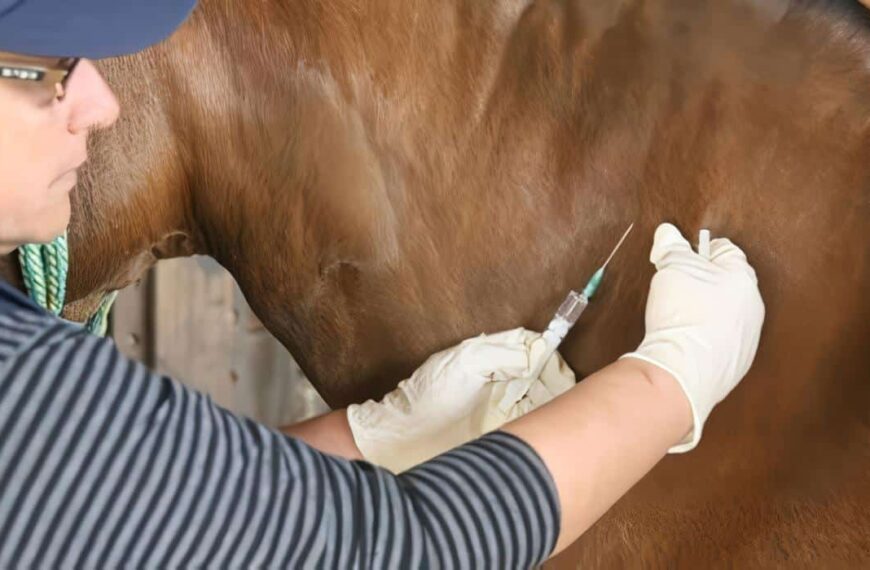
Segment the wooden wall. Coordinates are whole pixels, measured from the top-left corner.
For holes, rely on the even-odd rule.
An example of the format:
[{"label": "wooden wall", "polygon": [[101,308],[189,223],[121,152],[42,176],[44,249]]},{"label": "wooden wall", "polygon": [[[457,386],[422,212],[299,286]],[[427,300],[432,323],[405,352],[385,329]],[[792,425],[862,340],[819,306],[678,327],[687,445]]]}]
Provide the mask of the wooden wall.
[{"label": "wooden wall", "polygon": [[161,262],[139,285],[127,289],[119,295],[112,317],[112,333],[122,351],[155,369],[210,395],[219,405],[273,426],[286,425],[328,410],[284,347],[273,338],[251,311],[231,276],[210,258],[195,257]]}]

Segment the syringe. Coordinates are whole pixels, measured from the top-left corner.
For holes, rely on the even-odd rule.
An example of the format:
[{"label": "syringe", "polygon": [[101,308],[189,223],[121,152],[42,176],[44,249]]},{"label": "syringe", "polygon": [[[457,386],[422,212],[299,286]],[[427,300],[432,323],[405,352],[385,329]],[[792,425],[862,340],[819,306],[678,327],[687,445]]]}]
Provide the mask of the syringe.
[{"label": "syringe", "polygon": [[542,335],[546,344],[545,351],[530,375],[531,379],[538,378],[546,363],[561,343],[567,334],[583,313],[602,282],[606,268],[613,257],[619,249],[634,226],[633,222],[624,233],[601,267],[591,277],[581,293],[571,290],[558,309]]},{"label": "syringe", "polygon": [[499,404],[501,410],[505,413],[524,396],[535,380],[539,377],[545,366],[570,330],[585,310],[603,280],[605,269],[632,229],[634,224],[631,224],[600,268],[592,275],[581,293],[571,290],[558,309],[542,335],[545,342],[545,350],[538,358],[535,368],[531,370],[525,381],[511,384],[507,389]]}]

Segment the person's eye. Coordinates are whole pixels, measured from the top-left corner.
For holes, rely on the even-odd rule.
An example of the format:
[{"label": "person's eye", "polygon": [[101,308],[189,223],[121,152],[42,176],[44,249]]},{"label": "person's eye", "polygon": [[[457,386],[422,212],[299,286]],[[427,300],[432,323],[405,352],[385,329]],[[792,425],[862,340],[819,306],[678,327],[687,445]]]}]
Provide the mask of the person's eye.
[{"label": "person's eye", "polygon": [[57,94],[56,87],[44,82],[20,81],[9,81],[7,87],[21,96],[41,106],[53,104],[57,99]]}]

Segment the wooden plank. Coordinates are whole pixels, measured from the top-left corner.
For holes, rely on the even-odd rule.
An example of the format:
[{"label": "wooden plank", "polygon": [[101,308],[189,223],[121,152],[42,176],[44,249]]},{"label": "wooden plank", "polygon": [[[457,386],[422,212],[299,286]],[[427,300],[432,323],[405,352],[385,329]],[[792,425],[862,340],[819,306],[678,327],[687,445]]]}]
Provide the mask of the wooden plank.
[{"label": "wooden plank", "polygon": [[110,331],[122,353],[151,367],[155,366],[153,350],[154,344],[152,311],[154,282],[153,275],[150,271],[139,283],[120,292],[114,304],[110,318]]},{"label": "wooden plank", "polygon": [[[262,326],[247,304],[231,276],[210,258],[197,257],[160,262],[144,291],[123,292],[124,300],[114,315],[114,332],[116,340],[126,353],[151,359],[153,368],[210,395],[219,405],[272,426],[286,425],[319,414],[328,409],[286,350]],[[140,334],[141,342],[136,344],[133,338]],[[142,316],[143,303],[147,308]]]}]

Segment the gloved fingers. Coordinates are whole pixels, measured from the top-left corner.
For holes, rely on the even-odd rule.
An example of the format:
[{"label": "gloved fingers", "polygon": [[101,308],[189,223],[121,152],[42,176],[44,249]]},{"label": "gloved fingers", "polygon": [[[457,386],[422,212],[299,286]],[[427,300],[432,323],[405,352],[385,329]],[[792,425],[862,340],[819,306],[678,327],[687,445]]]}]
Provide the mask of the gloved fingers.
[{"label": "gloved fingers", "polygon": [[650,257],[658,271],[666,269],[673,269],[703,281],[710,282],[715,281],[716,266],[712,263],[713,251],[713,244],[716,240],[711,241],[710,257],[703,256],[693,250],[691,244],[685,240],[679,230],[670,224],[661,224],[656,233],[656,239]]},{"label": "gloved fingers", "polygon": [[728,238],[721,237],[711,240],[710,245],[711,261],[721,261],[736,260],[744,263],[748,263],[744,252]]},{"label": "gloved fingers", "polygon": [[[573,372],[561,356],[556,351],[548,360],[542,369],[538,378],[526,378],[510,380],[499,402],[499,409],[506,414],[521,401],[528,400],[536,407],[567,391],[575,384],[575,377]],[[536,367],[536,360],[543,357],[543,353],[546,348],[545,341],[541,340],[533,342],[530,352],[538,354],[531,358],[529,373]]]},{"label": "gloved fingers", "polygon": [[540,334],[520,327],[490,334],[482,334],[464,341],[462,344],[484,344],[507,345],[513,345],[524,344],[541,335]]},{"label": "gloved fingers", "polygon": [[497,409],[497,413],[493,414],[493,418],[498,418],[498,426],[492,427],[495,422],[491,420],[490,425],[492,430],[508,422],[518,418],[532,410],[536,407],[533,401],[528,398],[527,394],[530,384],[526,382],[522,388],[522,392],[517,392],[516,388],[523,383],[520,380],[515,382],[507,384],[507,390],[498,401]]},{"label": "gloved fingers", "polygon": [[513,405],[502,410],[509,420],[515,419],[551,401],[571,388],[574,384],[574,373],[567,374],[559,371],[559,359],[555,356],[548,363],[547,368],[551,370],[546,381],[542,378],[535,380],[528,384],[524,394],[514,401]]},{"label": "gloved fingers", "polygon": [[528,413],[536,408],[537,406],[529,397],[522,397],[510,410],[506,417],[506,422],[514,420]]},{"label": "gloved fingers", "polygon": [[501,413],[510,416],[511,410],[515,409],[516,405],[525,398],[531,386],[538,381],[528,378],[517,378],[506,383],[506,388],[498,402],[497,406]]},{"label": "gloved fingers", "polygon": [[479,344],[463,347],[459,353],[458,362],[464,372],[496,381],[502,381],[520,377],[525,373],[528,363],[528,350],[523,342],[505,343],[495,343],[487,342],[483,344]]},{"label": "gloved fingers", "polygon": [[539,377],[541,384],[555,397],[565,392],[576,384],[576,380],[574,372],[557,351],[550,359],[544,367]]},{"label": "gloved fingers", "polygon": [[368,400],[360,404],[353,404],[347,407],[347,420],[352,433],[357,440],[362,432],[376,429],[385,423],[384,417],[384,410],[389,408],[390,404],[395,404],[400,414],[392,414],[393,418],[410,410],[406,403],[401,402],[400,398],[392,398],[390,403],[386,405],[372,400]]},{"label": "gloved fingers", "polygon": [[534,344],[536,340],[541,338],[541,334],[521,327],[514,329],[477,337],[475,343],[464,348],[468,354],[463,364],[471,367],[470,371],[483,376],[490,376],[492,380],[502,381],[523,376],[527,373],[529,360],[529,346]]},{"label": "gloved fingers", "polygon": [[711,241],[710,246],[711,258],[711,262],[723,269],[744,273],[752,279],[753,283],[757,283],[757,277],[746,256],[742,249],[737,246],[727,238],[718,238]]},{"label": "gloved fingers", "polygon": [[500,393],[500,397],[498,398],[497,407],[501,413],[507,415],[515,406],[518,402],[522,400],[528,391],[534,380],[527,378],[515,378],[502,383],[505,387]]},{"label": "gloved fingers", "polygon": [[539,361],[544,358],[547,351],[547,345],[543,337],[538,337],[529,344],[528,373],[530,373],[539,366]]},{"label": "gloved fingers", "polygon": [[669,223],[662,223],[657,228],[654,235],[654,240],[650,255],[650,260],[659,270],[661,265],[669,254],[681,254],[690,255],[694,254],[690,243],[684,238],[679,230],[673,225]]},{"label": "gloved fingers", "polygon": [[[558,352],[553,352],[543,367],[539,375],[539,379],[547,386],[552,385],[555,391],[561,393],[560,387],[567,384],[569,387],[575,383],[575,378],[573,372]],[[546,341],[541,337],[532,343],[529,350],[529,372],[536,369],[539,364],[540,360],[546,356],[547,348]]]},{"label": "gloved fingers", "polygon": [[537,407],[546,403],[555,397],[541,380],[536,380],[529,388],[521,402],[526,402],[530,405]]},{"label": "gloved fingers", "polygon": [[523,400],[531,403],[534,409],[549,402],[562,393],[563,392],[554,393],[541,381],[536,381],[530,388]]},{"label": "gloved fingers", "polygon": [[415,386],[409,380],[411,379],[405,379],[398,384],[396,388],[385,395],[376,405],[387,406],[402,413],[411,413],[415,403],[419,396]]},{"label": "gloved fingers", "polygon": [[573,372],[557,352],[546,364],[539,377],[531,384],[526,392],[525,397],[536,407],[544,404],[565,392],[575,385],[575,377]]}]

